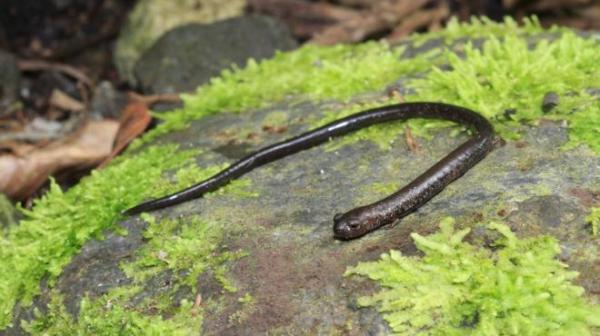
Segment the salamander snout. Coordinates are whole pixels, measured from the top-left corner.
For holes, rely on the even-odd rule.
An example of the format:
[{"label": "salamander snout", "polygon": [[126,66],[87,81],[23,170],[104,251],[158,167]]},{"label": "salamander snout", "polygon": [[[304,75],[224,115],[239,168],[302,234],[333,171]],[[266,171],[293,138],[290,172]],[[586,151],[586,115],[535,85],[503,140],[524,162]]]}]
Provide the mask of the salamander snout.
[{"label": "salamander snout", "polygon": [[351,211],[344,214],[339,214],[339,213],[334,216],[334,225],[333,229],[334,233],[334,237],[338,239],[347,240],[357,238],[367,233],[368,232],[366,222],[359,213],[354,213]]}]

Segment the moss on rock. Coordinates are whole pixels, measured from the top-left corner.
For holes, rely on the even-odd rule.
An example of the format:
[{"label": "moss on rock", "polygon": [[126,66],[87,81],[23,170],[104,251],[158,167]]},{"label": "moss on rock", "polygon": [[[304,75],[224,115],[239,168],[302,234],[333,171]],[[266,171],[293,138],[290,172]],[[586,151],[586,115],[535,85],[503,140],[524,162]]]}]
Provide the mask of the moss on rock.
[{"label": "moss on rock", "polygon": [[358,303],[362,306],[374,306],[381,312],[395,334],[400,335],[591,335],[591,327],[600,327],[600,306],[592,306],[582,298],[584,289],[571,283],[578,274],[556,259],[560,249],[555,238],[546,236],[524,239],[518,239],[507,225],[492,222],[486,226],[502,235],[493,242],[493,250],[475,247],[463,240],[471,229],[455,230],[453,218],[446,218],[440,224],[440,232],[423,237],[415,232],[411,235],[418,249],[425,254],[422,258],[404,256],[399,252],[394,250],[382,255],[380,261],[360,263],[346,271],[346,275],[362,275],[378,282],[383,288],[380,292],[359,298]]},{"label": "moss on rock", "polygon": [[[530,47],[523,35],[544,31],[534,19],[524,28],[517,28],[510,20],[501,25],[484,21],[452,26],[445,32],[415,38],[418,44],[426,39],[441,38],[451,40],[471,36],[488,38],[479,49],[468,43],[456,42],[453,50],[434,49],[416,58],[405,57],[411,47],[406,45],[393,47],[381,43],[328,47],[306,46],[295,52],[278,54],[274,58],[260,62],[249,61],[246,68],[226,71],[192,95],[184,96],[185,106],[180,110],[158,115],[164,122],[140,141],[124,156],[102,171],[96,172],[65,193],[56,186],[26,214],[20,225],[10,227],[0,240],[0,327],[9,326],[16,302],[26,308],[40,292],[40,282],[47,277],[49,288],[53,287],[64,268],[90,239],[102,239],[103,232],[122,231],[120,212],[142,200],[166,194],[194,183],[225,167],[222,162],[199,169],[194,159],[200,151],[183,151],[172,145],[158,146],[150,144],[158,136],[184,129],[193,121],[222,112],[242,113],[284,102],[293,104],[307,99],[319,103],[333,100],[339,102],[309,123],[311,127],[367,107],[393,103],[385,89],[401,77],[408,88],[402,99],[411,101],[423,99],[466,105],[488,116],[502,135],[509,138],[520,136],[522,123],[536,123],[542,118],[563,119],[569,122],[569,146],[584,144],[598,153],[598,103],[587,89],[600,86],[598,68],[592,57],[600,51],[597,42],[566,32]],[[98,332],[154,330],[166,333],[200,328],[202,311],[186,300],[174,300],[180,306],[172,305],[177,290],[183,288],[195,294],[194,282],[211,270],[213,278],[217,278],[224,297],[231,298],[238,287],[255,298],[241,314],[220,306],[219,299],[207,300],[205,307],[228,316],[236,323],[258,322],[250,316],[252,310],[273,309],[264,302],[274,300],[283,317],[292,316],[291,299],[278,299],[268,295],[272,288],[253,287],[230,279],[228,262],[242,256],[224,242],[228,236],[212,229],[231,212],[255,225],[246,228],[240,240],[259,241],[261,254],[245,264],[248,269],[269,270],[260,274],[259,282],[290,290],[296,284],[286,276],[292,266],[278,247],[308,249],[331,247],[331,241],[315,247],[296,237],[320,237],[321,232],[303,222],[313,222],[321,213],[298,207],[286,208],[275,214],[262,213],[263,205],[249,203],[242,214],[223,203],[210,216],[204,213],[195,219],[187,215],[181,220],[158,220],[147,228],[145,245],[131,264],[122,266],[132,282],[98,297],[83,299],[77,320],[65,314],[59,294],[54,295],[48,311],[26,327],[31,331],[48,334]],[[390,142],[405,126],[398,123],[364,130],[326,145],[335,152],[360,139],[374,142],[383,153],[391,150]],[[260,177],[275,185],[282,183],[291,191],[270,197],[271,205],[277,206],[301,194],[318,198],[314,191],[306,189],[298,175],[289,176],[276,171]],[[181,276],[181,283],[136,305],[130,304],[142,290],[143,282],[171,272]],[[253,200],[259,191],[249,189],[251,178],[239,180],[216,193]],[[353,249],[364,247],[377,240],[364,239],[350,247],[336,245],[339,251],[326,250],[336,262],[349,262],[356,254]],[[448,127],[449,123],[416,120],[408,123],[416,135],[429,135],[429,128]],[[541,99],[547,91],[558,92],[561,103],[547,115],[541,110]],[[309,267],[310,261],[292,260],[300,268],[325,281],[334,281],[342,272],[323,275]],[[280,217],[298,221],[280,223],[268,242],[274,246],[262,246],[262,234]],[[539,244],[536,257],[555,255],[555,244],[544,237]],[[184,254],[205,253],[223,256],[207,262],[205,254],[195,256],[203,261],[195,266]],[[280,115],[262,116],[260,123],[286,122]],[[375,190],[384,193],[393,185],[385,182],[375,185]],[[331,207],[330,201],[317,199],[314,208]],[[237,276],[251,283],[257,280],[238,270]],[[369,171],[371,162],[364,160],[358,170]],[[472,256],[489,264],[486,252]],[[325,177],[336,169],[334,161],[330,170],[320,172]],[[189,325],[179,323],[193,312]],[[340,322],[344,331],[352,324],[347,320]],[[459,316],[474,318],[473,310],[463,313]],[[501,38],[508,31],[521,35]],[[570,294],[578,292],[564,282]],[[329,259],[322,259],[323,263],[338,266]],[[546,259],[548,270],[554,264]],[[318,185],[319,176],[310,181]],[[195,236],[196,230],[207,235]],[[488,302],[483,295],[480,304]],[[328,299],[338,298],[334,292]],[[580,318],[574,325],[583,325]]]}]

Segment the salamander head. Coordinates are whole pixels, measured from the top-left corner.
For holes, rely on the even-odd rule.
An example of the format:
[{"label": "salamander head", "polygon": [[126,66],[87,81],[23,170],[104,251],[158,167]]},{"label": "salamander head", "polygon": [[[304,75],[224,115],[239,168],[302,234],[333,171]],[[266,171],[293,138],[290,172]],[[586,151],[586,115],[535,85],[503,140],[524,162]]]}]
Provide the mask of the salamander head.
[{"label": "salamander head", "polygon": [[343,240],[348,240],[357,238],[362,236],[369,232],[378,226],[377,224],[377,220],[370,216],[365,212],[358,208],[350,211],[344,214],[336,214],[334,217],[334,224],[333,229],[335,238]]}]

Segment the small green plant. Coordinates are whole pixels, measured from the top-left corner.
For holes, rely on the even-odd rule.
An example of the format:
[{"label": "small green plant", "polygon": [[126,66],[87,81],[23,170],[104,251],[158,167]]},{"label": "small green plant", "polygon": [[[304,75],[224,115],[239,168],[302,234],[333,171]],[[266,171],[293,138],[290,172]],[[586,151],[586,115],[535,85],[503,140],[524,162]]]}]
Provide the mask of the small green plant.
[{"label": "small green plant", "polygon": [[[446,71],[435,67],[423,78],[409,84],[415,91],[414,95],[407,96],[407,100],[414,101],[442,100],[449,103],[467,107],[479,112],[493,121],[495,129],[503,138],[514,139],[519,137],[518,128],[523,123],[535,123],[541,118],[563,119],[569,121],[569,133],[571,145],[585,143],[600,154],[600,104],[585,91],[590,88],[600,87],[600,69],[597,65],[597,56],[600,52],[600,44],[593,40],[580,37],[571,32],[565,32],[554,41],[540,41],[533,48],[529,48],[526,40],[520,37],[508,35],[502,38],[492,37],[485,41],[481,49],[475,47],[470,42],[464,45],[464,58],[452,51],[446,51],[445,56],[452,70]],[[549,92],[557,92],[561,98],[560,104],[550,113],[544,113],[541,106],[544,95]]]},{"label": "small green plant", "polygon": [[347,270],[346,275],[361,275],[377,281],[384,289],[372,295],[358,298],[358,304],[364,307],[377,307],[395,334],[402,335],[590,335],[590,328],[600,327],[600,307],[588,304],[582,297],[583,289],[570,283],[578,275],[556,259],[559,248],[557,241],[549,235],[519,240],[505,224],[489,223],[488,229],[496,231],[502,236],[495,241],[495,251],[477,247],[463,241],[470,229],[455,231],[453,218],[446,218],[440,224],[440,231],[428,236],[422,236],[416,233],[411,235],[416,245],[425,255],[421,258],[404,256],[399,252],[394,250],[382,255],[379,261],[361,263]]},{"label": "small green plant", "polygon": [[[224,288],[229,291],[233,286],[226,276],[227,262],[246,256],[242,251],[220,251],[224,225],[203,220],[197,217],[182,219],[167,219],[159,221],[149,214],[142,214],[142,218],[149,223],[143,234],[147,243],[137,251],[134,262],[122,263],[121,267],[131,280],[129,284],[112,289],[106,294],[98,298],[85,298],[81,300],[79,315],[75,318],[66,311],[62,303],[62,296],[54,291],[47,312],[43,314],[38,311],[34,320],[30,322],[23,322],[24,329],[35,335],[179,335],[198,334],[202,323],[202,308],[192,306],[193,295],[179,302],[172,301],[181,287],[196,288],[198,276],[210,268]],[[186,275],[173,278],[173,282],[153,295],[147,296],[139,303],[132,305],[132,299],[144,291],[149,279],[160,275],[166,271]]]},{"label": "small green plant", "polygon": [[[79,250],[86,241],[93,238],[100,238],[104,230],[118,230],[117,220],[121,217],[120,212],[148,197],[158,196],[153,188],[155,181],[161,180],[163,171],[180,167],[192,157],[195,151],[177,151],[174,145],[149,147],[134,158],[119,160],[105,170],[93,172],[79,184],[65,193],[53,182],[48,193],[35,203],[33,210],[22,210],[26,218],[0,238],[0,328],[7,325],[11,318],[13,305],[20,299],[22,305],[27,306],[39,291],[39,281],[47,275],[50,287],[64,267]],[[140,182],[142,176],[145,183]]]},{"label": "small green plant", "polygon": [[[447,43],[468,37],[471,38],[488,38],[493,36],[522,35],[532,35],[546,31],[541,25],[537,17],[533,16],[528,18],[524,18],[522,24],[518,24],[512,17],[506,16],[502,22],[497,22],[485,17],[472,17],[468,22],[461,22],[455,17],[451,18],[444,29],[437,32],[433,32],[424,34],[414,34],[411,38],[418,46],[431,39],[441,38]],[[555,32],[566,31],[566,28],[552,27],[548,30]]]},{"label": "small green plant", "polygon": [[126,275],[142,285],[148,277],[156,275],[168,269],[174,272],[185,271],[186,275],[182,280],[184,284],[190,287],[194,287],[199,275],[209,268],[215,269],[215,273],[224,272],[223,265],[226,261],[237,259],[245,255],[244,253],[225,251],[218,254],[213,251],[218,248],[222,238],[222,229],[223,225],[203,220],[197,217],[176,220],[166,219],[159,221],[149,214],[142,214],[142,218],[149,223],[143,235],[147,242],[137,253],[137,258],[134,262],[120,265]]},{"label": "small green plant", "polygon": [[129,307],[125,298],[129,296],[130,287],[125,290],[114,290],[100,298],[93,300],[85,298],[81,301],[79,315],[75,318],[67,312],[63,304],[61,295],[54,292],[46,314],[42,314],[37,310],[35,320],[29,322],[25,322],[21,325],[25,331],[32,335],[56,336],[71,335],[131,336],[154,335],[173,335],[182,336],[198,334],[202,324],[202,314],[194,313],[194,307],[190,301],[184,300],[169,312],[170,318],[164,318],[159,315],[154,315]]},{"label": "small green plant", "polygon": [[600,207],[594,207],[591,209],[591,213],[584,219],[590,224],[591,228],[591,232],[595,237],[598,233],[600,225]]}]

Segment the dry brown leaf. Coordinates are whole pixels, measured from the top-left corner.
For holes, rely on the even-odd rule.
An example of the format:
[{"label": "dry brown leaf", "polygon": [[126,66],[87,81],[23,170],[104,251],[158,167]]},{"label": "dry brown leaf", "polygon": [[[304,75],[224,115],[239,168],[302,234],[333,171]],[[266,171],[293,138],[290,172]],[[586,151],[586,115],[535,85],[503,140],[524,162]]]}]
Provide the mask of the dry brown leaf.
[{"label": "dry brown leaf", "polygon": [[138,136],[143,133],[150,123],[152,118],[148,110],[148,106],[144,102],[135,101],[128,104],[123,111],[123,112],[120,122],[120,126],[115,140],[113,149],[109,156],[97,167],[102,168],[124,149],[128,144]]},{"label": "dry brown leaf", "polygon": [[62,110],[71,111],[75,111],[79,112],[85,110],[85,105],[79,101],[71,97],[62,91],[58,89],[54,89],[50,97],[49,104]]},{"label": "dry brown leaf", "polygon": [[30,144],[19,141],[9,140],[11,141],[0,142],[0,155],[9,153],[20,157],[24,156],[36,149],[35,145]]},{"label": "dry brown leaf", "polygon": [[92,167],[110,154],[112,146],[119,124],[115,121],[90,121],[75,135],[67,140],[47,147],[34,150],[24,157],[20,157],[13,155],[0,155],[0,192],[4,193],[13,199],[18,200],[24,199],[33,193],[46,181],[49,176],[62,169],[72,167],[83,168]]}]

